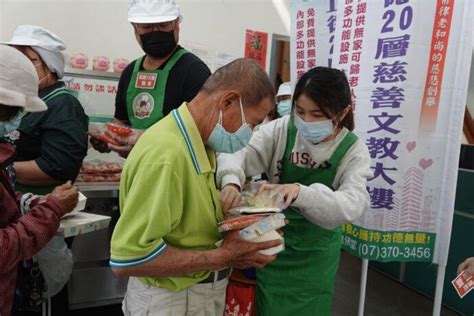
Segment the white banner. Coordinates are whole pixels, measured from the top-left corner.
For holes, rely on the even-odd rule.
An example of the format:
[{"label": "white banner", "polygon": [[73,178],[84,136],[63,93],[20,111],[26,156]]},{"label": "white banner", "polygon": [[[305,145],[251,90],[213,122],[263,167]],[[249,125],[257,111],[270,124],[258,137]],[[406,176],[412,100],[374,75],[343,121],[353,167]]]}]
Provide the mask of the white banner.
[{"label": "white banner", "polygon": [[354,254],[366,259],[382,261],[428,261],[438,263],[446,263],[452,222],[462,127],[472,50],[472,27],[471,0],[338,0],[337,11],[333,67],[346,71],[353,95],[353,105],[356,121],[356,133],[367,145],[371,154],[374,177],[367,183],[371,198],[371,208],[354,224],[344,226],[343,248]]},{"label": "white banner", "polygon": [[291,41],[290,45],[291,55],[291,75],[292,86],[294,87],[298,78],[299,78],[308,70],[317,66],[322,66],[331,67],[333,63],[332,58],[333,53],[336,27],[336,0],[295,0],[291,2]]}]

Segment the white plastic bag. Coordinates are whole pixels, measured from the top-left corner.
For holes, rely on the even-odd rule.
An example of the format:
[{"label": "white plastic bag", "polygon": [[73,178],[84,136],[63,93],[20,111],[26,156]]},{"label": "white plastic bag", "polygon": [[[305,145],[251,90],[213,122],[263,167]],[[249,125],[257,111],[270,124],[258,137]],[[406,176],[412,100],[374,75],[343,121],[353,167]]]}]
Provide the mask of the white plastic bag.
[{"label": "white plastic bag", "polygon": [[67,246],[63,237],[53,237],[46,245],[45,247],[40,250],[36,256],[41,271],[45,280],[48,290],[48,296],[52,297],[55,295],[65,286],[69,279],[73,268],[73,259],[71,250]]},{"label": "white plastic bag", "polygon": [[277,208],[282,210],[285,203],[284,198],[282,195],[272,190],[266,190],[257,195],[260,186],[268,183],[265,181],[260,181],[256,182],[251,182],[247,188],[242,192],[241,206],[246,206],[260,208]]}]

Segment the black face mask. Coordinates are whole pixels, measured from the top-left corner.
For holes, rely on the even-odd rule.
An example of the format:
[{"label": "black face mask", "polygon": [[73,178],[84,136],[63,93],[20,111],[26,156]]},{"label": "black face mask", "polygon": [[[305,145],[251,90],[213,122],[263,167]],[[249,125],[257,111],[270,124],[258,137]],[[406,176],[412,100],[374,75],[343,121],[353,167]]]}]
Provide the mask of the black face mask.
[{"label": "black face mask", "polygon": [[143,49],[146,54],[156,58],[162,58],[167,56],[176,48],[177,44],[174,35],[174,31],[167,32],[157,31],[154,31],[140,35],[141,40]]}]

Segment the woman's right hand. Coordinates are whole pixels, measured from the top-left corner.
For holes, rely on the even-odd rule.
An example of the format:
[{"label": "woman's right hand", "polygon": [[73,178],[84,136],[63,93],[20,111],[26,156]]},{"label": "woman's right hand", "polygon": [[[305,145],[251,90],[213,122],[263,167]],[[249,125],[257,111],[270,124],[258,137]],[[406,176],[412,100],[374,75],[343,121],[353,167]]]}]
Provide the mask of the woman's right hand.
[{"label": "woman's right hand", "polygon": [[48,195],[55,197],[60,200],[64,208],[64,214],[71,212],[76,206],[78,202],[78,198],[79,192],[77,188],[73,186],[69,180],[67,183],[57,187]]},{"label": "woman's right hand", "polygon": [[235,207],[239,206],[241,199],[242,195],[241,194],[240,189],[237,185],[233,184],[227,184],[222,190],[219,195],[219,198],[223,211],[226,211],[234,207]]}]

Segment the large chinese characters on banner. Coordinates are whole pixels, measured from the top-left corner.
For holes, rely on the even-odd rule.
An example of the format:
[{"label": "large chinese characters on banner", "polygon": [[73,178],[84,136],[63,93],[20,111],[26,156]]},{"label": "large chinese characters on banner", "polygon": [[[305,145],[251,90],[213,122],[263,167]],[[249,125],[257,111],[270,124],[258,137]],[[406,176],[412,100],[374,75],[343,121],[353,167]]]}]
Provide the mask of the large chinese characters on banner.
[{"label": "large chinese characters on banner", "polygon": [[[352,225],[345,225],[343,244],[346,250],[363,258],[382,261],[429,261],[438,262],[447,252],[454,202],[455,185],[451,176],[457,174],[457,156],[461,134],[463,114],[467,90],[468,65],[472,48],[465,39],[473,33],[461,31],[469,24],[466,12],[467,0],[434,0],[430,1],[412,0],[340,0],[338,6],[335,46],[334,66],[346,72],[353,95],[353,109],[355,113],[357,134],[367,144],[372,160],[373,175],[368,184],[372,205],[362,218]],[[453,156],[448,152],[454,144]],[[465,60],[465,67],[456,66]]]},{"label": "large chinese characters on banner", "polygon": [[291,32],[291,70],[292,76],[291,80],[294,88],[297,80],[308,70],[317,66],[327,66],[331,67],[333,63],[332,57],[334,49],[334,43],[336,27],[336,0],[296,0],[291,2],[291,13],[292,17]]},{"label": "large chinese characters on banner", "polygon": [[344,226],[343,247],[353,254],[366,259],[382,261],[421,261],[438,262],[446,260],[451,227],[462,124],[472,50],[471,2],[467,0],[342,0],[335,1],[299,0],[292,3],[292,80],[294,85],[299,77],[314,66],[328,66],[344,70],[350,85],[356,122],[356,134],[367,144],[372,160],[373,176],[368,183],[371,202],[370,208],[355,223]]}]

